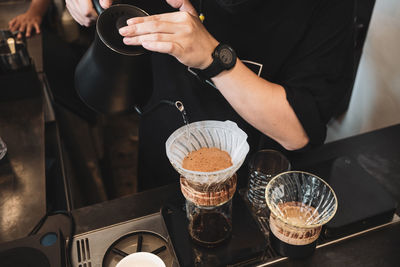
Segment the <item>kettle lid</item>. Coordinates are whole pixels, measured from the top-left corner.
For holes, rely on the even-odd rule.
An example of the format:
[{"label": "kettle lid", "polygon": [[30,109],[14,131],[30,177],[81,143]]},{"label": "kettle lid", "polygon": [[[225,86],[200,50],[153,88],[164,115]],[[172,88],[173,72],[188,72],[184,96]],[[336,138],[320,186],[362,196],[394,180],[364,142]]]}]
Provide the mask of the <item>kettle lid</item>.
[{"label": "kettle lid", "polygon": [[116,4],[118,5],[113,5],[100,14],[97,21],[96,28],[97,33],[103,43],[112,50],[118,53],[125,55],[131,56],[140,55],[147,51],[141,46],[124,45],[123,41],[123,36],[120,35],[118,30],[122,27],[127,25],[126,22],[129,18],[136,17],[149,16],[149,14],[143,10],[137,7],[132,5],[122,4]]}]

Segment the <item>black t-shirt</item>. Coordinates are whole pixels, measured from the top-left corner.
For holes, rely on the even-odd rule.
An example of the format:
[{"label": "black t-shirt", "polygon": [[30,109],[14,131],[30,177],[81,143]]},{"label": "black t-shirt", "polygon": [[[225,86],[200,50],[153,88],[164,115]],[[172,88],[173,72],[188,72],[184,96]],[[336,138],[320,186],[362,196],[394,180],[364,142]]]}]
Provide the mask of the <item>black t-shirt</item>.
[{"label": "black t-shirt", "polygon": [[[215,0],[203,0],[204,26],[219,42],[231,45],[240,59],[252,70],[261,77],[284,87],[289,101],[310,139],[310,146],[320,145],[324,142],[326,135],[326,124],[332,116],[336,106],[342,99],[352,83],[353,67],[353,1],[345,0],[260,0],[234,14],[228,12],[220,7]],[[239,116],[216,88],[200,81],[173,57],[165,54],[153,53],[152,58],[154,81],[154,90],[153,95],[147,107],[152,106],[164,99],[183,102],[189,118],[190,122],[205,120],[230,120],[237,123],[239,127],[247,133],[250,150],[248,157],[260,148],[272,148],[286,152],[279,144],[262,134]],[[139,147],[139,188],[142,190],[178,181],[179,176],[168,161],[165,150],[165,142],[172,132],[183,125],[182,116],[176,108],[166,105],[161,106],[143,117],[140,124]],[[246,165],[239,172],[239,185],[246,185]],[[192,0],[193,5],[198,8],[198,0]],[[159,8],[155,13],[163,12]],[[158,1],[145,1],[154,3]]]}]

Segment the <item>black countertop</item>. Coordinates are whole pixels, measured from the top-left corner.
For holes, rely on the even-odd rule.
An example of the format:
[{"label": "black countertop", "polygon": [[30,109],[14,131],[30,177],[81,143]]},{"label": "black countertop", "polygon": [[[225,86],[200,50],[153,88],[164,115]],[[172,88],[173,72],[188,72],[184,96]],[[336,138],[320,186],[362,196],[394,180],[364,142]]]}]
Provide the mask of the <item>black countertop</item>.
[{"label": "black countertop", "polygon": [[[0,95],[0,135],[6,144],[8,149],[6,158],[1,159],[0,192],[0,242],[17,239],[26,236],[33,227],[46,212],[46,191],[44,143],[44,111],[39,80],[33,71],[30,72],[20,73],[14,77],[24,83],[19,87],[13,87],[17,82],[13,82],[9,79],[5,83],[0,75],[0,82],[4,90]],[[7,98],[6,102],[2,100],[3,92],[7,90],[12,90],[13,97],[18,96],[14,99]],[[30,96],[26,98],[19,98],[26,93]]]},{"label": "black countertop", "polygon": [[[46,212],[46,195],[44,135],[44,104],[41,85],[37,73],[42,71],[42,58],[41,35],[35,35],[27,41],[28,51],[33,60],[35,66],[21,72],[0,75],[0,134],[8,148],[7,157],[1,160],[0,189],[0,242],[24,238]],[[30,1],[2,1],[0,5],[0,29],[4,30],[8,28],[8,21],[15,16],[25,11],[29,7]]]},{"label": "black countertop", "polygon": [[[390,127],[329,143],[309,153],[304,154],[292,158],[293,168],[299,168],[319,162],[341,156],[351,156],[356,159],[363,168],[373,176],[377,178],[380,184],[400,203],[400,125],[395,125]],[[342,265],[353,266],[398,266],[400,262],[400,222],[393,225],[364,234],[339,243],[319,248],[313,256],[304,260],[285,260],[275,264],[281,266],[338,266]],[[164,203],[172,199],[180,197],[179,184],[172,184],[167,186],[86,207],[73,211],[77,226],[76,233],[81,233],[146,215],[157,212]]]}]

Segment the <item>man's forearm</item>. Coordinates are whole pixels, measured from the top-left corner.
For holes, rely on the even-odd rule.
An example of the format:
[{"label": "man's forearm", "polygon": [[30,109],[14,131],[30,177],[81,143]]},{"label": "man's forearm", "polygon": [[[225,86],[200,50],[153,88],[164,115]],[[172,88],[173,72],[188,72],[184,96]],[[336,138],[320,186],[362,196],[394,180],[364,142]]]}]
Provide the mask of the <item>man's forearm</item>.
[{"label": "man's forearm", "polygon": [[218,89],[236,111],[241,116],[253,126],[279,143],[288,150],[294,150],[302,148],[308,143],[309,139],[305,131],[291,106],[286,99],[286,92],[282,86],[267,81],[257,76],[250,70],[238,59],[237,63],[233,69],[229,71],[225,71],[212,79]]},{"label": "man's forearm", "polygon": [[32,0],[31,4],[29,8],[29,11],[34,12],[34,13],[39,15],[42,16],[45,14],[50,4],[50,1],[52,0]]}]

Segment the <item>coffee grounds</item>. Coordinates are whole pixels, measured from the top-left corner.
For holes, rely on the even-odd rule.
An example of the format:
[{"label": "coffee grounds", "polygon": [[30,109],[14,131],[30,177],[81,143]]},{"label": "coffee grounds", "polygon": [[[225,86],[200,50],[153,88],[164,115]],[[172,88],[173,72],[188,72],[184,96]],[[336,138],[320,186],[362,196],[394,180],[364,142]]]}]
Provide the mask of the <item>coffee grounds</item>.
[{"label": "coffee grounds", "polygon": [[231,157],[227,152],[214,147],[210,148],[202,148],[196,151],[193,151],[186,156],[183,161],[182,167],[188,170],[194,171],[205,172],[212,172],[228,168],[228,167],[232,166]]}]

